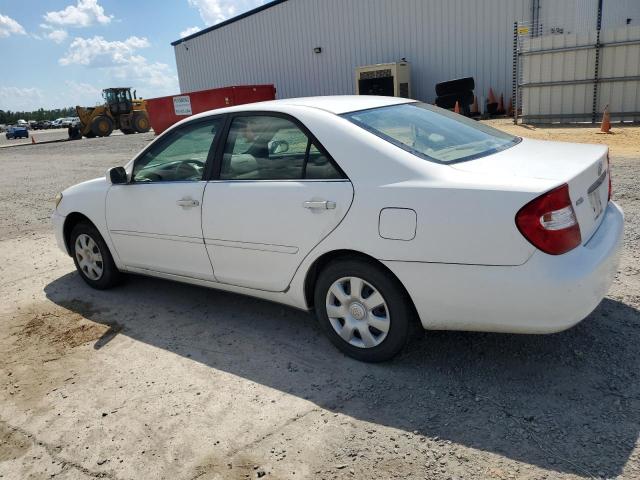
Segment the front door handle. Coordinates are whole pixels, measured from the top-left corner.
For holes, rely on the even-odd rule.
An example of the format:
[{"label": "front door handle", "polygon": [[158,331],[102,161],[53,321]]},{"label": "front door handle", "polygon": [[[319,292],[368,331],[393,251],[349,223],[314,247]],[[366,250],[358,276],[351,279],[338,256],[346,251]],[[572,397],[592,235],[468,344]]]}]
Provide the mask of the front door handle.
[{"label": "front door handle", "polygon": [[303,204],[304,208],[311,209],[318,209],[322,210],[335,209],[336,207],[336,203],[332,201],[328,201],[305,201]]},{"label": "front door handle", "polygon": [[176,202],[178,206],[187,208],[196,207],[200,204],[198,200],[194,200],[189,198],[185,198],[181,199]]}]

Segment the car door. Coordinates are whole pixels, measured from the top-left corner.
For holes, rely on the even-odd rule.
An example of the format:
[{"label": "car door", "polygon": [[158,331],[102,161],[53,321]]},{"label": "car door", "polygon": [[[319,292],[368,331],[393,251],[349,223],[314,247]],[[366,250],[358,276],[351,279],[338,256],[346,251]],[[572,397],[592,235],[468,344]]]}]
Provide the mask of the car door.
[{"label": "car door", "polygon": [[106,215],[109,232],[118,254],[126,266],[132,268],[209,280],[214,280],[212,267],[202,238],[201,210],[205,186],[204,175],[208,161],[212,161],[217,136],[224,122],[222,117],[215,117],[186,124],[174,130],[152,145],[135,160],[129,184],[113,185],[109,190],[106,203]]},{"label": "car door", "polygon": [[225,283],[270,291],[282,291],[287,288],[296,270],[306,255],[341,222],[349,209],[353,198],[353,187],[328,153],[302,124],[292,117],[273,113],[249,113],[236,115],[229,119],[224,140],[220,145],[217,157],[217,178],[207,183],[203,201],[203,233],[207,250],[212,261],[217,281]]}]

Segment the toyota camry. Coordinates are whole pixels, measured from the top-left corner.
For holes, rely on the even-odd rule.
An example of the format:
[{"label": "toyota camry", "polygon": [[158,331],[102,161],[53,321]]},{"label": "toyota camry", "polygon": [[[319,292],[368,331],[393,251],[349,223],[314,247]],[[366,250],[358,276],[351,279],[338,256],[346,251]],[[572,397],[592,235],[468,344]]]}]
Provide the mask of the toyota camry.
[{"label": "toyota camry", "polygon": [[72,258],[81,277],[93,288],[104,289],[116,285],[124,272],[148,275],[249,295],[314,312],[330,340],[346,354],[364,361],[384,361],[399,353],[410,337],[423,329],[549,334],[569,328],[588,316],[607,293],[617,269],[623,229],[623,212],[612,200],[607,147],[603,146],[550,142],[519,138],[450,112],[414,100],[368,96],[347,96],[291,99],[225,108],[189,117],[160,135],[124,166],[111,168],[105,176],[70,187],[57,196],[53,220],[59,246]]}]

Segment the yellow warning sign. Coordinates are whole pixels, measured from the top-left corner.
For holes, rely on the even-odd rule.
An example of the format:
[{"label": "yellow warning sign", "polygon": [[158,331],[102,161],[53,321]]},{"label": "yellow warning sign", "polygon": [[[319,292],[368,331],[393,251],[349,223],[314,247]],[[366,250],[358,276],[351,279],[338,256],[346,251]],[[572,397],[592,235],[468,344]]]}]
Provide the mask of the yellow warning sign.
[{"label": "yellow warning sign", "polygon": [[530,28],[526,26],[520,26],[517,31],[519,35],[524,35],[529,34],[530,30]]}]

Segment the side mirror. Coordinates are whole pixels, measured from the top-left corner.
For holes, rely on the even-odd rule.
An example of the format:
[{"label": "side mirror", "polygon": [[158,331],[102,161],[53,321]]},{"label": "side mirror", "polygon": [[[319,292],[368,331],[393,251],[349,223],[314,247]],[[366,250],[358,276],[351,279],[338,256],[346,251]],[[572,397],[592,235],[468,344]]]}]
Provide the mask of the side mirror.
[{"label": "side mirror", "polygon": [[269,143],[269,153],[272,154],[280,154],[288,152],[289,148],[290,147],[288,142],[284,140],[276,140]]},{"label": "side mirror", "polygon": [[113,167],[108,170],[106,176],[108,181],[114,185],[119,184],[124,184],[128,183],[127,175],[126,170],[122,167]]}]

